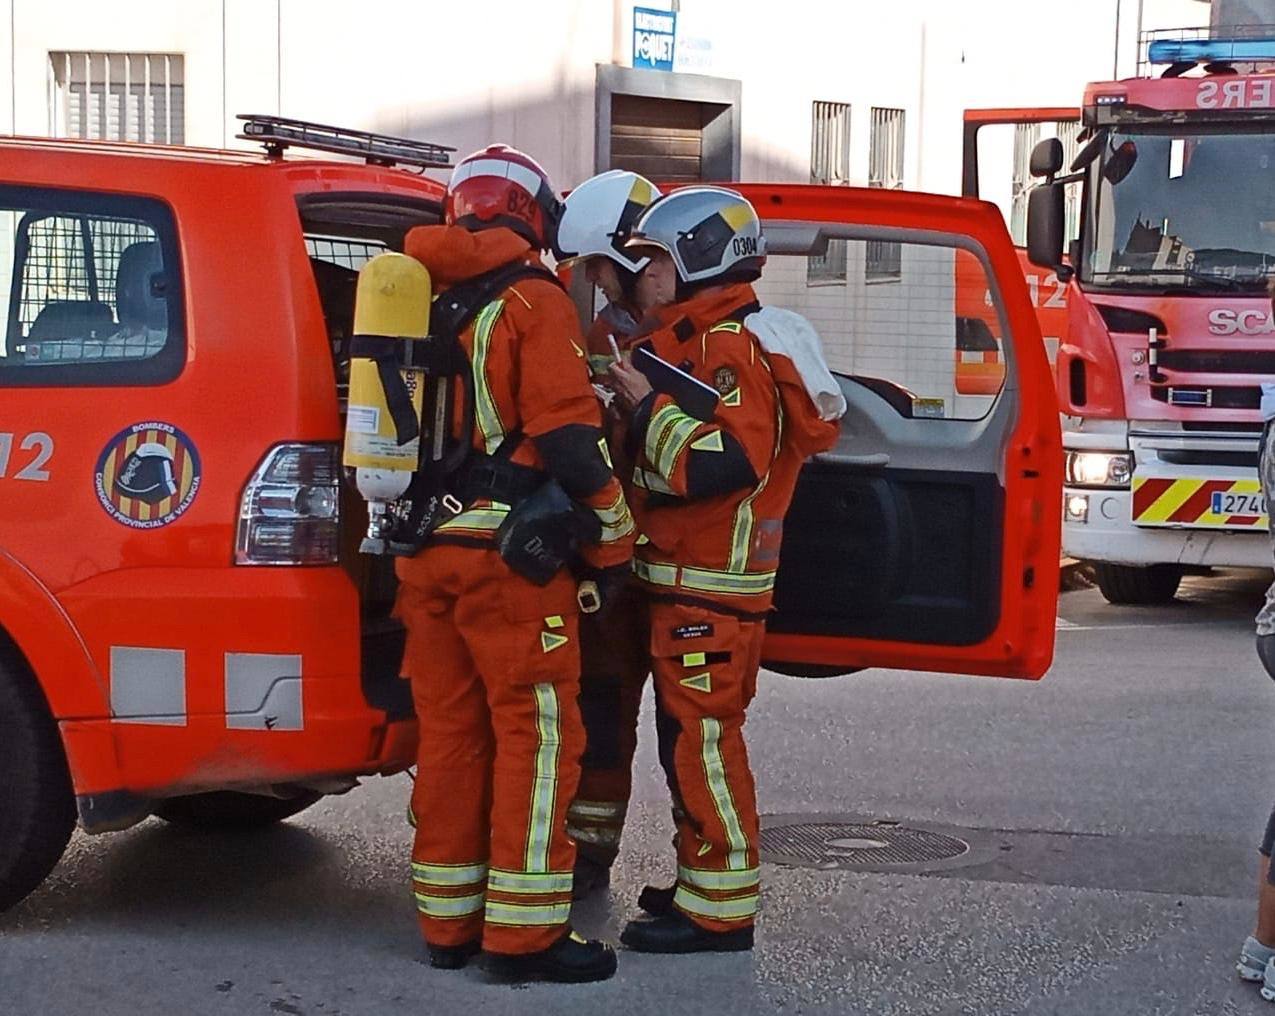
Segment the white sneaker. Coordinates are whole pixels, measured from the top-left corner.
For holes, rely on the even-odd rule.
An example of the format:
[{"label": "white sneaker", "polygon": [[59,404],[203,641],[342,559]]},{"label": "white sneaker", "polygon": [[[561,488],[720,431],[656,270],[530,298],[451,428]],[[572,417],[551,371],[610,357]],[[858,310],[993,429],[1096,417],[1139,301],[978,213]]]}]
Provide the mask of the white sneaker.
[{"label": "white sneaker", "polygon": [[1252,936],[1248,936],[1242,948],[1240,956],[1236,964],[1236,970],[1242,980],[1253,983],[1266,980],[1263,990],[1264,998],[1266,989],[1265,985],[1269,985],[1274,994],[1269,1000],[1275,1000],[1275,971],[1271,971],[1270,962],[1275,955],[1275,950],[1264,945]]}]

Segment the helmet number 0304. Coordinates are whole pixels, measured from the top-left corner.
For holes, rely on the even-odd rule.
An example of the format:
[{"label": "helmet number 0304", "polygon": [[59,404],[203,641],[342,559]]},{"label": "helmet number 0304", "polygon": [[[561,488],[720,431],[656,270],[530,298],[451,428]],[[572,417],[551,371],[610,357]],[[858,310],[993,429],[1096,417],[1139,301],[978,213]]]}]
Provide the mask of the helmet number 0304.
[{"label": "helmet number 0304", "polygon": [[0,433],[0,480],[10,479],[23,481],[48,482],[51,474],[46,468],[54,452],[54,442],[49,434],[41,432],[30,432],[19,439],[14,433]]},{"label": "helmet number 0304", "polygon": [[746,236],[736,236],[733,240],[733,251],[736,256],[754,256],[758,254],[758,242],[756,237]]}]

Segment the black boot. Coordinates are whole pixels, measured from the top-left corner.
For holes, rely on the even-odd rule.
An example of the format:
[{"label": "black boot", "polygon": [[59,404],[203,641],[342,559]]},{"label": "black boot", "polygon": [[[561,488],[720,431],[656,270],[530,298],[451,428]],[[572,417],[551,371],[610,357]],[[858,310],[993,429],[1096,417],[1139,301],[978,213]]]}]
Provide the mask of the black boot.
[{"label": "black boot", "polygon": [[621,943],[638,952],[659,953],[732,952],[752,950],[754,942],[754,930],[751,925],[727,932],[713,932],[700,927],[679,911],[675,910],[665,916],[649,921],[633,921],[628,924],[621,936]]},{"label": "black boot", "polygon": [[1256,640],[1257,644],[1257,652],[1268,674],[1275,680],[1275,634],[1270,635],[1258,635]]},{"label": "black boot", "polygon": [[610,867],[592,858],[579,854],[574,865],[572,900],[582,900],[595,892],[606,889],[610,881]]},{"label": "black boot", "polygon": [[430,966],[438,969],[455,970],[464,968],[470,959],[481,951],[481,941],[476,939],[468,942],[453,946],[446,946],[427,944]]},{"label": "black boot", "polygon": [[489,969],[499,979],[509,981],[547,981],[563,983],[580,983],[607,980],[616,973],[617,961],[614,950],[603,942],[585,939],[573,932],[568,932],[550,947],[540,952],[514,955],[489,953]]},{"label": "black boot", "polygon": [[676,889],[676,884],[666,887],[647,885],[641,890],[637,903],[641,910],[653,917],[663,917],[673,912],[673,902]]}]

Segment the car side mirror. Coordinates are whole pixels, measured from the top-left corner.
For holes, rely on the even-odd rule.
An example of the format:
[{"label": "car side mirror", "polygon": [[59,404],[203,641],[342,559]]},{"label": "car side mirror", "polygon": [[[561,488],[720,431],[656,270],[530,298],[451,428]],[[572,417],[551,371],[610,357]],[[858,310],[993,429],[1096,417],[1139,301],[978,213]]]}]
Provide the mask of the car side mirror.
[{"label": "car side mirror", "polygon": [[1062,142],[1057,138],[1048,138],[1036,144],[1031,153],[1029,165],[1029,171],[1032,176],[1050,179],[1062,169],[1064,161],[1064,152]]},{"label": "car side mirror", "polygon": [[1070,267],[1064,263],[1063,256],[1065,237],[1065,212],[1064,183],[1051,182],[1037,185],[1028,195],[1027,236],[1027,249],[1028,259],[1031,263],[1054,271],[1065,282],[1072,274]]}]

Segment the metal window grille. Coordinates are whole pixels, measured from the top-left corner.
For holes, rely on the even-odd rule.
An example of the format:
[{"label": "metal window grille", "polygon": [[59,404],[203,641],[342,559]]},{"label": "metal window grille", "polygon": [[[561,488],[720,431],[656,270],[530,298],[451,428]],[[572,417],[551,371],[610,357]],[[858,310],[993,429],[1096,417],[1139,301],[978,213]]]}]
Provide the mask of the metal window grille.
[{"label": "metal window grille", "polygon": [[[869,187],[889,189],[902,189],[904,181],[905,110],[900,109],[872,108],[869,144]],[[898,242],[880,241],[868,241],[865,253],[865,279],[869,282],[899,281],[901,277],[901,246]]]},{"label": "metal window grille", "polygon": [[372,258],[388,249],[385,245],[372,241],[350,240],[345,238],[308,235],[305,239],[309,257],[356,271],[360,269]]},{"label": "metal window grille", "polygon": [[29,249],[23,264],[18,313],[21,334],[24,338],[42,309],[51,303],[74,302],[97,302],[115,306],[118,267],[124,249],[134,243],[156,240],[156,233],[147,223],[131,220],[52,215],[30,222]]},{"label": "metal window grille", "polygon": [[[811,183],[825,185],[844,185],[849,183],[851,105],[836,102],[814,101],[812,109]],[[831,240],[824,255],[811,255],[807,264],[807,285],[838,284],[847,280],[847,243],[841,240]]]},{"label": "metal window grille", "polygon": [[185,141],[184,80],[184,58],[177,54],[78,52],[50,52],[49,110],[50,114],[49,133],[56,137],[184,145]]},{"label": "metal window grille", "polygon": [[[1063,144],[1064,166],[1069,166],[1081,147],[1079,139],[1081,128],[1080,123],[1063,121],[1050,124],[1022,123],[1015,125],[1011,195],[1010,233],[1014,243],[1019,246],[1025,246],[1028,194],[1037,182],[1030,174],[1030,155],[1036,144],[1046,136],[1057,137]],[[1065,188],[1066,234],[1071,239],[1078,238],[1081,206],[1081,188],[1077,183]]]}]

